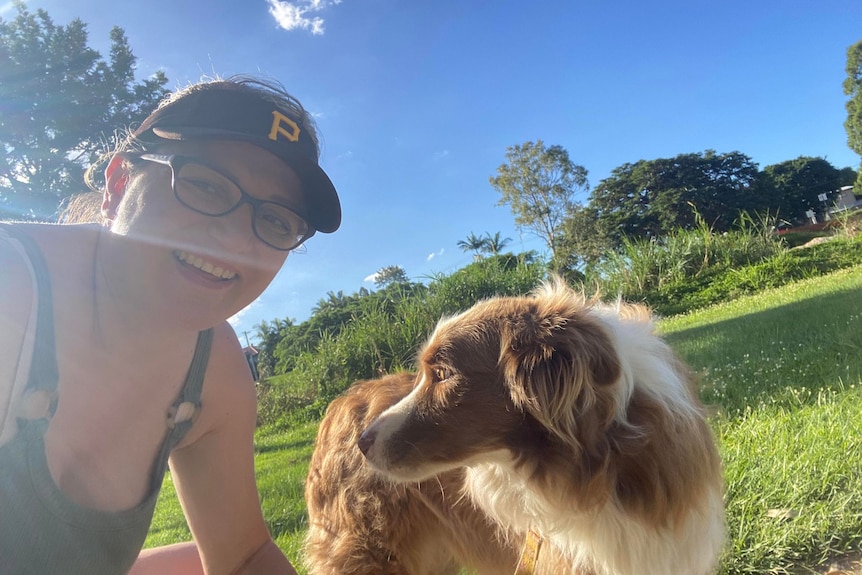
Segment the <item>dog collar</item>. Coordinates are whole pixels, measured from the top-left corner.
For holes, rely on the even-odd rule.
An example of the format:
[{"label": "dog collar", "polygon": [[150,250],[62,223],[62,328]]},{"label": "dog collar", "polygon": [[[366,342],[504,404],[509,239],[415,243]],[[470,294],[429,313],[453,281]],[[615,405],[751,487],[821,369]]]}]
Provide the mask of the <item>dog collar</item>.
[{"label": "dog collar", "polygon": [[534,575],[541,546],[543,542],[543,537],[532,527],[526,536],[524,544],[519,560],[515,575]]}]

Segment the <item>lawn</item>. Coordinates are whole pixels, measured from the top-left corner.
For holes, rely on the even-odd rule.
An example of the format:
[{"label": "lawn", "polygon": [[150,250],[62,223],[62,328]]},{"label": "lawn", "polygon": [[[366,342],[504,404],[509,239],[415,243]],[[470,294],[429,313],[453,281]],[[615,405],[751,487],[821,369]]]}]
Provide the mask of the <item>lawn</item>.
[{"label": "lawn", "polygon": [[[838,555],[859,550],[862,543],[862,267],[856,267],[660,321],[660,331],[700,377],[701,394],[711,410],[713,428],[720,445],[727,487],[728,545],[720,573],[798,573]],[[302,488],[317,424],[302,424],[286,432],[260,429],[257,435],[257,467],[264,512],[277,543],[298,564],[301,541],[306,525]],[[169,543],[190,538],[168,475],[146,546]]]}]

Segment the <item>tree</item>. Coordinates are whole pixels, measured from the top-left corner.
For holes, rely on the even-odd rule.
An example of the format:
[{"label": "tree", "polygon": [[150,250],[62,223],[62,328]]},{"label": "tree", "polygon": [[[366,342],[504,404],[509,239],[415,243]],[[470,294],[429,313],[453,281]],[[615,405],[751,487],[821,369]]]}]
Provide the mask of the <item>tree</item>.
[{"label": "tree", "polygon": [[617,247],[621,245],[623,237],[659,237],[679,228],[690,229],[696,226],[695,210],[717,231],[726,231],[732,227],[741,211],[754,212],[766,210],[769,199],[758,193],[758,167],[750,158],[738,152],[718,154],[710,149],[703,153],[681,154],[672,158],[663,158],[624,165],[614,170],[610,177],[600,182],[592,192],[589,207],[601,234]]},{"label": "tree", "polygon": [[482,249],[487,253],[494,255],[499,255],[506,245],[512,241],[510,237],[502,238],[500,232],[496,232],[493,237],[487,231],[484,237],[485,243]]},{"label": "tree", "polygon": [[278,343],[284,337],[287,330],[293,326],[293,321],[289,318],[283,320],[276,318],[270,322],[262,321],[255,326],[258,343],[256,347],[259,353],[258,358],[258,368],[261,380],[274,375],[276,363],[275,351]]},{"label": "tree", "polygon": [[375,275],[374,282],[376,287],[381,288],[394,284],[402,284],[409,283],[409,279],[404,269],[396,265],[382,267]]},{"label": "tree", "polygon": [[[771,205],[781,218],[796,222],[802,222],[806,220],[805,212],[810,209],[820,213],[833,204],[840,187],[847,184],[850,172],[839,170],[825,159],[802,156],[798,158],[765,167],[761,174],[761,188],[772,197]],[[825,194],[826,200],[820,200]]]},{"label": "tree", "polygon": [[614,242],[603,228],[597,225],[597,211],[588,205],[577,208],[570,217],[563,222],[558,239],[558,261],[552,266],[565,277],[568,281],[573,282],[582,279],[584,271],[587,267],[598,262],[616,247]]},{"label": "tree", "polygon": [[88,35],[86,25],[78,18],[63,26],[56,25],[44,9],[30,13],[21,0],[15,0],[16,18],[9,20],[0,19],[0,100],[3,104],[3,112],[0,116],[0,217],[48,219],[53,217],[64,198],[86,190],[82,177],[86,166],[95,161],[116,130],[138,123],[151,112],[165,93],[166,76],[160,71],[142,82],[134,82],[135,59],[122,28],[114,27],[110,33],[111,45],[109,61],[87,46]]},{"label": "tree", "polygon": [[[846,69],[847,77],[843,83],[844,92],[849,98],[846,104],[847,118],[844,124],[848,137],[848,146],[862,157],[862,40],[848,48]],[[862,195],[862,164],[860,164],[854,188],[854,193]]]},{"label": "tree", "polygon": [[474,251],[474,260],[481,259],[482,255],[481,255],[486,249],[488,241],[488,238],[481,236],[476,236],[472,231],[465,240],[458,240],[457,245],[464,251]]},{"label": "tree", "polygon": [[562,222],[571,215],[577,205],[575,194],[588,191],[587,170],[583,167],[573,163],[565,149],[557,144],[546,148],[542,140],[508,147],[506,154],[507,162],[497,167],[497,176],[490,177],[490,183],[502,196],[497,205],[509,205],[515,217],[515,223],[521,229],[531,232],[544,240],[550,251],[552,262],[557,260],[557,240]]}]

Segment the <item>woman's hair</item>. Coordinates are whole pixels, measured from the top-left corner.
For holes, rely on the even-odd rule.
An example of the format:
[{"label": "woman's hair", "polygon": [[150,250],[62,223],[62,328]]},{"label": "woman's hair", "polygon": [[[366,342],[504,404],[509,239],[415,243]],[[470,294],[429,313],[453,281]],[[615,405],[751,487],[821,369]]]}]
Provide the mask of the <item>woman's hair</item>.
[{"label": "woman's hair", "polygon": [[101,212],[102,191],[105,185],[104,171],[109,161],[118,153],[138,153],[146,151],[164,141],[153,137],[149,129],[140,130],[147,126],[178,102],[192,95],[207,91],[234,91],[251,95],[272,102],[279,109],[296,120],[303,132],[311,138],[317,156],[319,156],[320,146],[316,125],[313,119],[298,100],[287,92],[281,84],[273,80],[267,80],[245,75],[236,75],[222,79],[204,80],[168,94],[151,114],[135,129],[129,127],[115,135],[115,146],[106,152],[86,170],[84,177],[85,183],[92,191],[76,195],[68,199],[60,214],[59,221],[63,223],[100,223],[104,225],[108,223]]}]

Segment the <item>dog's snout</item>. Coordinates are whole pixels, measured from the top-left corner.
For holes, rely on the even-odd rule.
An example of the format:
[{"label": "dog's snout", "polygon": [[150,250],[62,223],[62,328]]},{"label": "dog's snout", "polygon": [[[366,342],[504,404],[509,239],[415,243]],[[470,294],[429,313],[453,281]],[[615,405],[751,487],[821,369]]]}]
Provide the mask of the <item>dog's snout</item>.
[{"label": "dog's snout", "polygon": [[363,454],[367,456],[368,452],[375,441],[377,433],[374,429],[370,428],[364,431],[359,438],[357,445],[360,450]]}]

